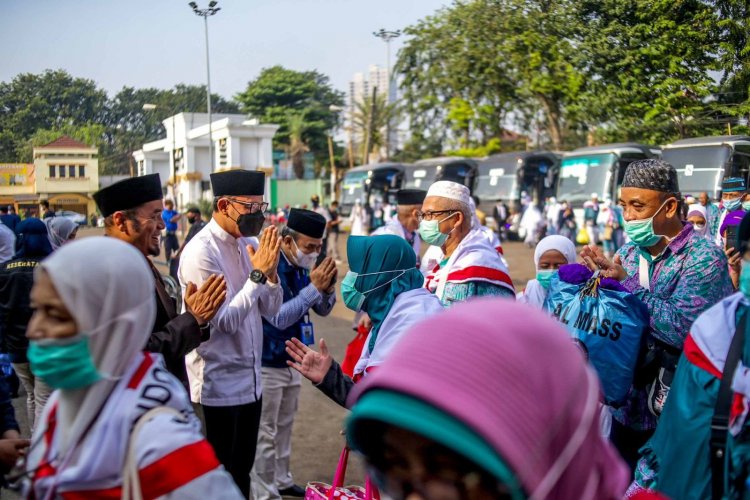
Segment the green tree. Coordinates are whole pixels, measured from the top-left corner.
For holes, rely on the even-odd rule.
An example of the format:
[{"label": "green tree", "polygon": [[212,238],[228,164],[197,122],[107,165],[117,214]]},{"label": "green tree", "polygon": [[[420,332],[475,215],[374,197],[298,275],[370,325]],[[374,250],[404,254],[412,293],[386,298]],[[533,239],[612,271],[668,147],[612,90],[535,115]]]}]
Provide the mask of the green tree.
[{"label": "green tree", "polygon": [[289,130],[289,143],[288,150],[292,161],[292,165],[295,176],[299,179],[304,178],[304,154],[310,150],[304,140],[307,125],[303,116],[298,113],[290,113],[287,118],[287,122]]},{"label": "green tree", "polygon": [[33,148],[51,143],[64,135],[68,136],[90,146],[98,148],[102,150],[105,145],[105,127],[101,124],[91,123],[80,125],[66,124],[61,127],[53,129],[38,129],[26,142],[19,150],[20,157],[20,161],[25,162],[33,162]]},{"label": "green tree", "polygon": [[276,146],[289,147],[291,143],[291,133],[290,120],[302,120],[304,125],[301,139],[320,162],[328,157],[327,135],[337,123],[337,114],[330,110],[330,106],[344,106],[343,93],[334,89],[331,85],[328,77],[316,71],[294,71],[277,65],[263,70],[257,78],[249,82],[246,89],[235,97],[240,104],[243,111],[258,118],[263,122],[279,124],[280,128],[274,139]]},{"label": "green tree", "polygon": [[581,114],[575,105],[585,81],[573,63],[577,30],[577,2],[570,0],[474,0],[455,3],[405,30],[409,38],[400,52],[396,68],[401,75],[405,106],[413,132],[413,139],[436,138],[442,145],[451,130],[453,141],[463,146],[487,144],[491,138],[500,138],[506,121],[512,113],[517,123],[530,122],[529,117],[541,112],[544,116],[545,129],[554,147],[561,148],[566,141],[567,131],[577,129]]},{"label": "green tree", "polygon": [[716,82],[710,73],[719,69],[717,56],[720,52],[722,15],[717,8],[702,0],[686,0],[678,2],[662,0],[586,0],[582,2],[583,34],[578,54],[585,64],[590,83],[585,100],[592,117],[601,123],[603,134],[611,139],[633,139],[656,142],[668,142],[679,137],[720,132],[711,96],[716,91]]},{"label": "green tree", "polygon": [[12,81],[0,83],[0,161],[19,161],[27,147],[27,141],[39,130],[57,130],[69,125],[78,125],[90,123],[102,123],[107,112],[107,95],[91,80],[73,77],[63,70],[48,70],[40,74],[25,73],[17,75]]},{"label": "green tree", "polygon": [[[388,124],[397,123],[400,115],[399,103],[388,103],[386,94],[376,92],[374,95],[365,96],[362,100],[355,102],[355,109],[352,119],[353,133],[362,139],[360,146],[361,157],[366,160],[371,153],[379,151],[386,145],[386,132]],[[366,143],[369,144],[369,150],[365,152]]]}]

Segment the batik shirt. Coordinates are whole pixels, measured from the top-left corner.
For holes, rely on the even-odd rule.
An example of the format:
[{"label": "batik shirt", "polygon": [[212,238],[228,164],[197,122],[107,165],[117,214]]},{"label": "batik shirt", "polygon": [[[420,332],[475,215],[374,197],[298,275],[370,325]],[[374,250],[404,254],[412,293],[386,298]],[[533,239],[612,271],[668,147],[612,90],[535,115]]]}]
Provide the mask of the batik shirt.
[{"label": "batik shirt", "polygon": [[[629,242],[617,252],[629,277],[622,282],[623,286],[644,302],[649,311],[651,334],[659,340],[682,351],[684,341],[692,324],[700,314],[734,291],[729,277],[727,260],[720,248],[695,233],[691,224],[686,224],[682,231],[673,239],[659,256],[653,257],[646,251]],[[613,412],[614,418],[619,422],[636,430],[647,430],[656,427],[656,419],[647,409],[647,391],[631,389],[628,401],[624,406]],[[648,263],[650,291],[640,286],[639,267],[641,254]]]},{"label": "batik shirt", "polygon": [[714,239],[717,236],[719,228],[719,223],[720,215],[719,208],[715,205],[713,203],[709,203],[705,208],[706,208],[708,219],[707,221],[709,230]]}]

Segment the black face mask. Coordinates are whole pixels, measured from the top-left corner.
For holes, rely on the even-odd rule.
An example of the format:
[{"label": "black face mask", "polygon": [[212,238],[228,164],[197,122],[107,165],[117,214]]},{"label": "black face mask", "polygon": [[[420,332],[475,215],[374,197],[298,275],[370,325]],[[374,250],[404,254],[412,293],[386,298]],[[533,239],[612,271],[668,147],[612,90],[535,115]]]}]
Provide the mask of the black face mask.
[{"label": "black face mask", "polygon": [[196,218],[194,217],[188,217],[187,219],[189,224],[193,225],[196,221]]},{"label": "black face mask", "polygon": [[265,216],[263,212],[259,211],[258,212],[246,214],[240,214],[235,221],[237,223],[240,234],[245,237],[257,236],[261,231],[265,220]]}]

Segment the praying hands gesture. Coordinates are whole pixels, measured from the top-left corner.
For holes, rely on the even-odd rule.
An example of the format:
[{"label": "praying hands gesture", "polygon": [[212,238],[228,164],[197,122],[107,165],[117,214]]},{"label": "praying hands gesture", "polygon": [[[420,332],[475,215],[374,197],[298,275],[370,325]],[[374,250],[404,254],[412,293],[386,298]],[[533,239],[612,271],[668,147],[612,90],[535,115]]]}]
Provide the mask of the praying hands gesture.
[{"label": "praying hands gesture", "polygon": [[296,370],[313,383],[318,384],[321,382],[332,365],[333,359],[328,350],[325,340],[321,339],[319,343],[320,349],[320,354],[304,344],[298,338],[293,338],[286,342],[286,352],[291,356],[294,361],[287,361],[287,365]]},{"label": "praying hands gesture", "polygon": [[277,283],[277,267],[280,256],[280,252],[281,238],[278,233],[278,229],[273,225],[264,230],[259,239],[259,245],[256,251],[252,245],[247,245],[247,249],[253,268],[262,272],[273,283]]},{"label": "praying hands gesture", "polygon": [[193,282],[188,282],[186,287],[184,300],[186,309],[196,320],[200,326],[204,325],[214,317],[225,300],[227,292],[227,286],[224,277],[219,275],[213,274],[203,283],[199,290]]},{"label": "praying hands gesture", "polygon": [[623,267],[619,255],[616,255],[613,261],[608,260],[604,255],[601,249],[595,245],[585,245],[580,255],[588,269],[593,272],[600,271],[601,276],[614,279],[621,281],[628,277],[627,273]]},{"label": "praying hands gesture", "polygon": [[327,257],[310,272],[310,282],[318,289],[320,293],[333,293],[333,281],[337,274],[337,270],[335,262],[331,257]]}]

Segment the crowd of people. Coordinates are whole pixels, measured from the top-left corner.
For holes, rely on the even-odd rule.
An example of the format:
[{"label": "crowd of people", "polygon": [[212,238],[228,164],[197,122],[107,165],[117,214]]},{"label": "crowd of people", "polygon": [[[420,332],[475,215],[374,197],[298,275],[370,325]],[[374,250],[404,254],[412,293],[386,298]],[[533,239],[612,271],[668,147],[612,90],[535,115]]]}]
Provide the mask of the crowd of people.
[{"label": "crowd of people", "polygon": [[[750,288],[750,199],[744,178],[724,178],[719,204],[702,192],[696,200],[680,192],[676,169],[661,160],[641,160],[627,166],[617,202],[592,196],[583,206],[583,225],[578,227],[571,205],[551,199],[542,208],[529,201],[520,219],[524,242],[534,248],[535,278],[517,290],[499,240],[506,233],[488,230],[467,186],[449,181],[434,182],[428,190],[404,189],[395,194],[395,205],[378,207],[376,224],[364,224],[361,204],[353,206],[346,248],[348,268],[342,277],[336,246],[342,220],[336,205],[282,209],[269,221],[263,172],[233,170],[211,174],[213,209],[206,221],[197,208],[181,213],[163,195],[159,174],[126,179],[94,194],[106,234],[75,240],[77,225],[54,215],[0,224],[0,328],[2,347],[25,391],[31,439],[23,439],[10,402],[9,378],[0,376],[0,464],[7,480],[30,498],[257,498],[305,497],[290,470],[291,438],[303,377],[336,403],[351,410],[344,424],[348,447],[364,456],[375,493],[392,498],[532,498],[536,499],[695,498],[741,498],[749,488],[750,342],[746,333]],[[594,351],[583,353],[571,339],[570,327],[550,310],[570,274],[579,269],[638,301],[647,316],[627,396],[618,404],[604,398],[602,372],[593,368]],[[365,334],[350,372],[334,359],[313,317],[331,314],[339,290],[344,306],[356,314],[355,326]],[[153,261],[164,245],[169,275],[162,276]],[[183,243],[177,239],[177,225],[184,216],[191,228]],[[611,305],[612,321],[629,312]],[[494,217],[508,216],[507,206],[497,206]]]}]

